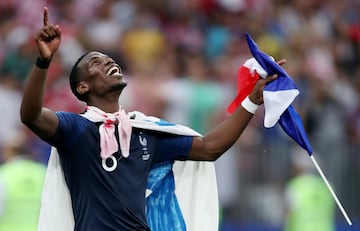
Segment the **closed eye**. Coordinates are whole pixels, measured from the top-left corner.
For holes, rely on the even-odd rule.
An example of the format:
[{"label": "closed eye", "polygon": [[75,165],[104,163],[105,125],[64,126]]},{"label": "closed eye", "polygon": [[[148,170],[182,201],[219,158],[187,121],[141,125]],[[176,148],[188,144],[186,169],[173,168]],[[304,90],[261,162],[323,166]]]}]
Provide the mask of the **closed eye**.
[{"label": "closed eye", "polygon": [[92,67],[92,65],[97,65],[101,64],[101,59],[98,57],[94,57],[90,59],[89,63]]}]

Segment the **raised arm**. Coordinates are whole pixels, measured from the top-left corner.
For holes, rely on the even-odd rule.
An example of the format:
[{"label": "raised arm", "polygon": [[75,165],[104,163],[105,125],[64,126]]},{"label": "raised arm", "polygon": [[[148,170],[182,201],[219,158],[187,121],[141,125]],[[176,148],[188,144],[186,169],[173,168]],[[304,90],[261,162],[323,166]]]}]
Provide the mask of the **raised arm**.
[{"label": "raised arm", "polygon": [[48,10],[45,6],[43,20],[44,26],[36,35],[35,41],[39,51],[39,55],[35,65],[29,75],[25,86],[20,111],[21,121],[36,134],[43,139],[47,139],[51,137],[55,134],[58,124],[58,119],[55,113],[49,109],[43,108],[43,98],[48,67],[52,58],[59,46],[61,41],[61,32],[58,25],[55,26],[49,23]]},{"label": "raised arm", "polygon": [[[250,121],[253,116],[253,114],[244,109],[241,105],[234,113],[213,129],[203,137],[194,137],[192,148],[189,155],[189,159],[194,160],[198,160],[213,161],[218,158],[235,143],[242,133]],[[259,105],[263,103],[263,99],[262,95],[265,85],[269,82],[274,80],[278,76],[274,75],[264,79],[260,79],[257,83],[249,98],[252,103]]]}]

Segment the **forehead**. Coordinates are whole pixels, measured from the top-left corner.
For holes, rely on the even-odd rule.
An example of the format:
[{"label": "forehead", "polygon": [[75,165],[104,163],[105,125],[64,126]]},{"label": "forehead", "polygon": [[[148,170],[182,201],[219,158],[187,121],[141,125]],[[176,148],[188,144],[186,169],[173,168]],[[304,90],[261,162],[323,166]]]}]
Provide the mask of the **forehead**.
[{"label": "forehead", "polygon": [[89,63],[92,59],[97,58],[105,58],[109,56],[107,55],[106,55],[100,52],[94,51],[92,52],[90,52],[83,57],[79,63],[79,67],[83,66],[85,64]]}]

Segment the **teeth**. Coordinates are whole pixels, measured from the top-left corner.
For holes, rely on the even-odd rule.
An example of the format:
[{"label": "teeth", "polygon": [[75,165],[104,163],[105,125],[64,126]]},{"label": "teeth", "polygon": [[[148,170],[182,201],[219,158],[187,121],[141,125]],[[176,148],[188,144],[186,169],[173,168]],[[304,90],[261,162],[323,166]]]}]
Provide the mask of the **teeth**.
[{"label": "teeth", "polygon": [[115,75],[118,76],[122,76],[122,74],[120,72],[119,68],[115,66],[111,67],[107,72],[106,75],[111,76]]}]

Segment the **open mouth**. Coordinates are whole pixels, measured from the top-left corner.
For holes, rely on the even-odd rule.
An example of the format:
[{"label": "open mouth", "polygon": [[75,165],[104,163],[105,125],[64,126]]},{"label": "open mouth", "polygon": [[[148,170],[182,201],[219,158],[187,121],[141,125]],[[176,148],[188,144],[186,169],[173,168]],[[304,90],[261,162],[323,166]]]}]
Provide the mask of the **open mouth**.
[{"label": "open mouth", "polygon": [[118,66],[114,66],[112,67],[108,70],[106,74],[107,76],[116,77],[121,77],[124,75],[121,72],[119,67]]}]

